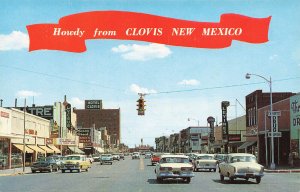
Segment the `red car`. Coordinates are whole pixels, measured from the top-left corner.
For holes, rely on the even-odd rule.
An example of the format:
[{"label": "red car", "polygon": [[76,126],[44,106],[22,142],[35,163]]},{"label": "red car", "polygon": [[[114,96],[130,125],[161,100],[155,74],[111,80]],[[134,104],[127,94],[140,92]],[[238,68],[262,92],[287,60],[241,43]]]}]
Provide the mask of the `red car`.
[{"label": "red car", "polygon": [[153,165],[159,162],[160,160],[161,154],[153,154],[151,158],[151,161],[152,165]]}]

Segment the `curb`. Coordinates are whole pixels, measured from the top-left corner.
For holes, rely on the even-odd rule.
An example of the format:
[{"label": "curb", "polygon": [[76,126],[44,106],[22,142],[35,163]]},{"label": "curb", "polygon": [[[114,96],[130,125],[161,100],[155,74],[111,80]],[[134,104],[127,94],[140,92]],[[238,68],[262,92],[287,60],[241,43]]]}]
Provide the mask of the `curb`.
[{"label": "curb", "polygon": [[26,174],[22,172],[18,172],[16,173],[4,174],[0,174],[0,178],[2,176],[13,176]]},{"label": "curb", "polygon": [[263,172],[270,173],[300,173],[300,170],[296,169],[298,170],[266,170]]}]

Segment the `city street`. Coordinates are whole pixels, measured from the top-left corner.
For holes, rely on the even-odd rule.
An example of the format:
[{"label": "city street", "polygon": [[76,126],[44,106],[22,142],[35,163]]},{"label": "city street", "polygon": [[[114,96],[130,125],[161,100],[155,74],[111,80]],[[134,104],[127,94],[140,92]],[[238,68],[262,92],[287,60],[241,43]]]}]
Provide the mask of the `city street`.
[{"label": "city street", "polygon": [[130,156],[126,156],[125,160],[115,161],[113,165],[100,165],[99,162],[93,163],[92,167],[88,172],[74,173],[64,173],[59,172],[49,173],[38,173],[34,174],[30,173],[22,175],[12,176],[5,176],[0,178],[0,192],[24,191],[33,192],[50,191],[71,192],[82,192],[95,191],[99,192],[110,191],[134,192],[173,191],[220,191],[224,192],[241,191],[270,191],[275,192],[279,191],[292,192],[300,192],[300,173],[266,173],[260,184],[256,184],[254,180],[244,181],[246,180],[235,180],[234,183],[229,183],[228,179],[223,182],[220,181],[218,172],[197,172],[189,185],[180,181],[166,181],[162,184],[157,184],[153,166],[150,165],[150,159],[132,160]]}]

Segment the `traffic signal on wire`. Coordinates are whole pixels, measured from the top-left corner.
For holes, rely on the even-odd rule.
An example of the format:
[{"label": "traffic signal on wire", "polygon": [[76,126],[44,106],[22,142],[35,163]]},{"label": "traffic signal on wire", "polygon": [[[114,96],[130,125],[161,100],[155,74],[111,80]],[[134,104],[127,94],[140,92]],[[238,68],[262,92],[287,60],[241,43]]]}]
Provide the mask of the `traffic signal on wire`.
[{"label": "traffic signal on wire", "polygon": [[138,112],[138,115],[144,115],[145,113],[145,108],[146,104],[145,106],[145,101],[143,97],[142,98],[142,94],[138,100],[137,101],[138,110],[137,108]]}]

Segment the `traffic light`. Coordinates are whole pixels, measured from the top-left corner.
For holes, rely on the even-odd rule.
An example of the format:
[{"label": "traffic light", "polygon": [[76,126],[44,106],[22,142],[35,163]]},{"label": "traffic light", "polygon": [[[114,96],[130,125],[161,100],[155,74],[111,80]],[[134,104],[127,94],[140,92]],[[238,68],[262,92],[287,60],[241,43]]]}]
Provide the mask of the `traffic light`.
[{"label": "traffic light", "polygon": [[145,108],[146,104],[145,106],[145,101],[143,97],[141,95],[140,98],[137,100],[138,104],[137,103],[138,109],[137,108],[138,112],[138,115],[144,115],[145,113]]}]

